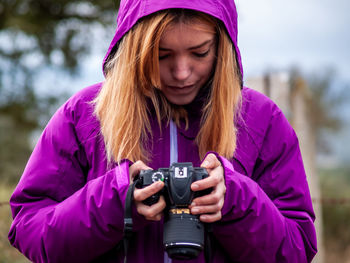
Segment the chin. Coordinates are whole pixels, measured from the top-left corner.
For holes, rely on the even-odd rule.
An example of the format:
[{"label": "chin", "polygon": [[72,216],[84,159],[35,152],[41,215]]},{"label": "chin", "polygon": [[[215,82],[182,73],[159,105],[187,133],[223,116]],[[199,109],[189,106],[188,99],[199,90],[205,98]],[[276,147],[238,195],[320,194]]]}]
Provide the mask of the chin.
[{"label": "chin", "polygon": [[181,106],[189,104],[194,100],[194,98],[190,98],[182,99],[178,98],[174,99],[172,98],[167,98],[169,102],[173,103],[172,104]]}]

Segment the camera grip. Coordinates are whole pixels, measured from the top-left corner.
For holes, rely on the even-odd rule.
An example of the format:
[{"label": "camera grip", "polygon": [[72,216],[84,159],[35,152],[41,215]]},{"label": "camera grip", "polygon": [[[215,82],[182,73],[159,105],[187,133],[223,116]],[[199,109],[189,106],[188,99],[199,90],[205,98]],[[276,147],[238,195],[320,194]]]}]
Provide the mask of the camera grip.
[{"label": "camera grip", "polygon": [[203,190],[195,192],[194,193],[194,198],[200,197],[203,196],[208,195],[212,192],[213,188],[208,188]]},{"label": "camera grip", "polygon": [[157,193],[149,197],[143,201],[143,204],[150,206],[151,206],[159,201],[160,195],[161,194]]},{"label": "camera grip", "polygon": [[[144,188],[159,180],[162,181],[164,180],[164,177],[162,173],[153,171],[154,170],[141,170],[137,180],[136,187],[139,188]],[[158,192],[149,197],[143,201],[143,204],[150,206],[158,202],[160,197],[160,192]]]}]

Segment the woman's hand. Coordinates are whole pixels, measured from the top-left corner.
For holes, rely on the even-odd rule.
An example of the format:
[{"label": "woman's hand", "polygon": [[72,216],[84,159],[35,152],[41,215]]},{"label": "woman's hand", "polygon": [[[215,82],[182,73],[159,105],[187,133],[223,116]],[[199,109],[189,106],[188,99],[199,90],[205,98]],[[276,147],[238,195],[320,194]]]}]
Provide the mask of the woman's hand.
[{"label": "woman's hand", "polygon": [[200,215],[200,219],[202,222],[211,223],[220,220],[222,217],[221,210],[224,204],[224,200],[226,189],[225,183],[224,172],[223,168],[220,162],[214,154],[209,154],[205,159],[201,165],[201,167],[206,168],[209,174],[209,177],[199,181],[192,183],[191,188],[194,191],[198,191],[203,190],[209,188],[214,188],[210,194],[200,197],[194,199],[190,207],[192,214]]},{"label": "woman's hand", "polygon": [[[137,212],[142,215],[148,220],[156,221],[160,221],[163,215],[163,211],[166,206],[166,204],[163,196],[160,196],[160,200],[156,203],[151,206],[146,205],[141,202],[156,193],[160,191],[164,186],[164,182],[158,181],[146,187],[141,189],[135,188],[134,193],[134,201],[136,208]],[[138,161],[130,166],[129,171],[130,177],[130,182],[132,183],[135,176],[142,170],[152,169],[146,165],[142,161]]]}]

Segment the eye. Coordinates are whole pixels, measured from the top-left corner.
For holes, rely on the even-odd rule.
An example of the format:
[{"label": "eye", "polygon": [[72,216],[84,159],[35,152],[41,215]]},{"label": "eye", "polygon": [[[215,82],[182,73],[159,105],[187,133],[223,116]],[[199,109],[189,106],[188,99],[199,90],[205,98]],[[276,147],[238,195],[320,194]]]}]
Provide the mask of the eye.
[{"label": "eye", "polygon": [[166,54],[164,55],[159,55],[159,60],[165,59],[166,58],[170,56],[170,54]]},{"label": "eye", "polygon": [[162,60],[170,56],[171,54],[171,52],[167,50],[163,50],[161,47],[158,52],[158,56],[159,60]]},{"label": "eye", "polygon": [[209,50],[203,53],[199,52],[196,52],[192,54],[195,55],[195,56],[200,58],[205,57],[209,54],[210,48]]}]

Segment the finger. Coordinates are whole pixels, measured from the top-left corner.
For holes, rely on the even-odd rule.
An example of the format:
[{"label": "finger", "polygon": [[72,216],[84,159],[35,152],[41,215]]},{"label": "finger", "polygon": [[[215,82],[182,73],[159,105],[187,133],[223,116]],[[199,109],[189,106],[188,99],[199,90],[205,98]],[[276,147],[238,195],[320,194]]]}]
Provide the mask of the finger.
[{"label": "finger", "polygon": [[209,177],[206,178],[195,182],[191,184],[191,190],[194,191],[198,191],[213,187],[217,186],[220,182],[224,180],[222,166],[220,170],[218,166],[217,170],[211,172],[209,176]]},{"label": "finger", "polygon": [[142,203],[137,203],[137,204],[136,208],[138,213],[142,215],[148,220],[158,221],[162,218],[163,212],[166,206],[166,204],[163,196],[161,196],[159,201],[151,206],[146,205]]},{"label": "finger", "polygon": [[199,206],[195,206],[191,208],[191,213],[196,215],[197,214],[210,214],[219,212],[222,209],[224,202],[220,200],[219,202],[211,205]]},{"label": "finger", "polygon": [[210,194],[205,196],[204,196],[194,199],[192,203],[191,202],[191,207],[197,206],[210,205],[216,204],[220,202],[223,197],[223,195],[217,194]]},{"label": "finger", "polygon": [[213,214],[208,214],[200,215],[200,220],[205,223],[211,223],[221,220],[222,216],[221,210],[220,212]]},{"label": "finger", "polygon": [[137,201],[143,201],[149,197],[159,192],[164,186],[164,182],[160,181],[158,181],[144,188],[140,189],[135,188],[134,193],[134,200]]},{"label": "finger", "polygon": [[132,181],[138,173],[142,170],[147,170],[152,168],[149,167],[144,163],[140,160],[138,161],[137,161],[133,164],[131,165],[129,169],[130,179],[133,179],[130,181]]},{"label": "finger", "polygon": [[157,214],[156,216],[152,217],[146,217],[145,216],[146,220],[153,221],[160,221],[162,219],[163,215],[163,213],[159,213],[161,214]]},{"label": "finger", "polygon": [[198,205],[209,205],[214,204],[220,202],[220,200],[224,200],[225,195],[226,191],[226,186],[223,184],[225,183],[220,183],[210,194],[202,196],[195,198],[191,204],[191,207]]},{"label": "finger", "polygon": [[150,206],[142,203],[143,202],[137,202],[137,211],[141,214],[151,217],[161,212],[165,209],[166,205],[166,204],[165,200],[163,196],[160,196],[160,198],[158,202]]},{"label": "finger", "polygon": [[215,154],[211,153],[209,154],[208,154],[204,160],[201,165],[201,167],[208,169],[213,169],[221,165],[221,163],[217,158]]}]

